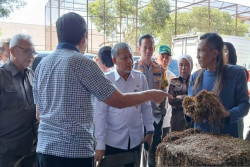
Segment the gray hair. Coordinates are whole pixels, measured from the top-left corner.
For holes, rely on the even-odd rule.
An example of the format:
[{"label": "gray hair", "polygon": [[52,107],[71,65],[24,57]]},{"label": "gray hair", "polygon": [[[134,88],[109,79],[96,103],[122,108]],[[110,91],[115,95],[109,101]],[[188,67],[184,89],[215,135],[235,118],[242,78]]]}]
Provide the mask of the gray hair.
[{"label": "gray hair", "polygon": [[117,57],[119,53],[118,53],[120,48],[127,49],[132,55],[132,50],[130,46],[126,43],[125,42],[122,42],[115,44],[112,49],[111,52],[112,57],[114,58],[115,57],[116,58]]},{"label": "gray hair", "polygon": [[4,52],[4,48],[7,44],[8,46],[10,42],[10,38],[5,39],[1,40],[0,45],[0,53],[3,53]]},{"label": "gray hair", "polygon": [[32,39],[30,35],[26,34],[19,33],[19,34],[14,35],[11,39],[10,41],[9,48],[11,48],[15,46],[17,46],[17,44],[21,41],[28,41],[33,45],[34,45],[32,41]]}]

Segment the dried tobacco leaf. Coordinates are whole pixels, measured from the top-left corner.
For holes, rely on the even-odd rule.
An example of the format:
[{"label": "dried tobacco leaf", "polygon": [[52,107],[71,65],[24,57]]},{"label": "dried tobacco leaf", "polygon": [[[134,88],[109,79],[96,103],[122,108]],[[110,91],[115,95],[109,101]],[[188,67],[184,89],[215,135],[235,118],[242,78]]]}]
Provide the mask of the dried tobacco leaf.
[{"label": "dried tobacco leaf", "polygon": [[179,132],[173,132],[166,136],[161,143],[157,146],[156,157],[157,167],[176,166],[250,166],[250,141],[246,141],[227,135],[215,135],[208,133],[203,133],[198,129],[189,129]]},{"label": "dried tobacco leaf", "polygon": [[225,109],[219,98],[214,93],[206,91],[207,90],[203,90],[195,96],[193,97],[188,97],[184,98],[183,103],[183,110],[184,108],[185,112],[190,113],[193,115],[193,119],[195,123],[199,123],[205,120],[207,120],[209,125],[210,125],[212,130],[215,125],[218,128],[217,133],[220,133],[220,130],[222,126],[222,114]]}]

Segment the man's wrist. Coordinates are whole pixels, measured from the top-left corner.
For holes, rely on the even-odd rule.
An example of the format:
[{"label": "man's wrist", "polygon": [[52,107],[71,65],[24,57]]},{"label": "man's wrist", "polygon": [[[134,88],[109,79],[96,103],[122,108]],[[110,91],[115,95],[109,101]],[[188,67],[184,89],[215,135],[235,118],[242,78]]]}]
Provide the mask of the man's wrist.
[{"label": "man's wrist", "polygon": [[152,134],[153,136],[154,132],[155,131],[147,131],[146,135],[147,134]]}]

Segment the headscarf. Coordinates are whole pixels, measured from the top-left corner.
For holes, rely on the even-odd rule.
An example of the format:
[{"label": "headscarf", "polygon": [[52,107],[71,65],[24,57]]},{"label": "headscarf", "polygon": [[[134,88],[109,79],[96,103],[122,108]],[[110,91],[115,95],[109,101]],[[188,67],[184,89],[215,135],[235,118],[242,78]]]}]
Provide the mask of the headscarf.
[{"label": "headscarf", "polygon": [[186,59],[188,61],[192,72],[193,66],[193,61],[191,56],[187,54],[184,54],[180,56],[178,60],[178,65],[182,58],[183,60],[183,58]]}]

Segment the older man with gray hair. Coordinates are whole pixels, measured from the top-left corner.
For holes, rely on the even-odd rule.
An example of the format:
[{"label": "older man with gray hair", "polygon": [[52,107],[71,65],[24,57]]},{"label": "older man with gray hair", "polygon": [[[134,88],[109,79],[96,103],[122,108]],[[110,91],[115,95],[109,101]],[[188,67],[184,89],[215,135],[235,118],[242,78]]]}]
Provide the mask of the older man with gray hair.
[{"label": "older man with gray hair", "polygon": [[7,63],[0,67],[0,167],[13,167],[16,161],[25,155],[30,153],[32,148],[33,139],[35,139],[35,132],[34,125],[36,121],[35,113],[36,113],[35,107],[33,99],[32,89],[33,81],[33,71],[29,68],[28,68],[34,59],[34,45],[29,35],[21,34],[16,34],[11,40],[9,45],[10,49],[10,59],[8,59]]},{"label": "older man with gray hair", "polygon": [[10,56],[10,52],[9,47],[10,39],[9,38],[1,40],[0,45],[0,66],[6,63],[8,59]]},{"label": "older man with gray hair", "polygon": [[[100,161],[104,155],[112,155],[120,153],[132,152],[136,151],[139,158],[140,154],[140,148],[142,142],[147,142],[150,146],[152,142],[152,137],[154,129],[153,122],[154,122],[153,118],[151,105],[149,101],[144,103],[140,105],[120,109],[112,107],[104,103],[97,100],[96,102],[95,115],[95,133],[97,144],[96,149],[95,160]],[[124,42],[122,42],[115,45],[114,46],[111,52],[113,61],[117,68],[106,74],[107,77],[122,93],[137,92],[148,90],[148,86],[147,81],[145,75],[141,72],[133,70],[133,64],[132,51],[129,45]],[[144,131],[143,133],[144,125],[148,133],[144,138]],[[126,167],[134,166],[134,164],[127,164]]]}]

